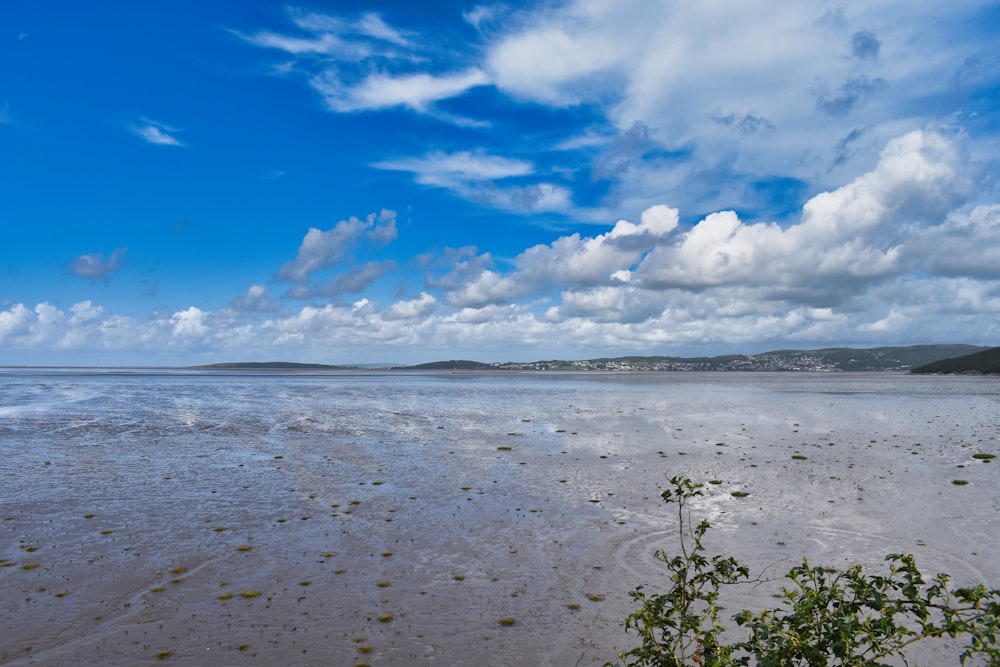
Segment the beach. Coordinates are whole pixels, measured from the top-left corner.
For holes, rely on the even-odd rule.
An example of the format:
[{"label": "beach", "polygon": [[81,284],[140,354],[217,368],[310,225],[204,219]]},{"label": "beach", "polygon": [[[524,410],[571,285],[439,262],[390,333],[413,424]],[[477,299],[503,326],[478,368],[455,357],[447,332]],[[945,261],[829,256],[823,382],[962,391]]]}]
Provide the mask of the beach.
[{"label": "beach", "polygon": [[[802,560],[840,570],[858,562],[877,571],[888,553],[913,553],[924,573],[949,572],[956,583],[1000,584],[999,464],[975,454],[1000,454],[1000,379],[839,373],[252,373],[18,371],[0,373],[0,665],[68,665],[210,664],[215,665],[600,665],[639,640],[623,631],[623,619],[636,605],[627,593],[641,584],[653,590],[666,581],[653,551],[677,547],[676,511],[659,498],[670,477],[681,474],[706,485],[691,514],[711,521],[707,549],[740,558],[761,581],[725,590],[727,609],[774,607],[782,573]],[[954,648],[926,649],[930,664],[959,664]]]}]

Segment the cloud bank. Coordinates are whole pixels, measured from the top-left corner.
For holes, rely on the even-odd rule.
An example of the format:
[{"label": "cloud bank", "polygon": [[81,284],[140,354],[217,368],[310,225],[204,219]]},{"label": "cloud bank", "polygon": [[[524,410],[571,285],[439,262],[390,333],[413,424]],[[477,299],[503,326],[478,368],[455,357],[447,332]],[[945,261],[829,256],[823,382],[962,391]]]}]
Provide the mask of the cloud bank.
[{"label": "cloud bank", "polygon": [[[215,311],[192,306],[144,320],[118,315],[87,300],[63,310],[48,304],[7,304],[0,312],[0,344],[8,349],[130,350],[138,354],[167,353],[182,358],[230,358],[233,354],[343,362],[383,359],[422,361],[431,358],[469,356],[482,359],[523,358],[523,349],[538,350],[538,356],[574,357],[600,353],[701,351],[743,345],[904,344],[922,342],[996,342],[1000,332],[1000,204],[977,201],[982,170],[969,158],[967,138],[960,132],[920,130],[898,136],[886,143],[874,168],[851,181],[809,199],[791,223],[745,221],[733,211],[715,211],[693,224],[681,224],[679,210],[663,204],[648,207],[636,222],[620,220],[599,235],[566,234],[500,261],[474,247],[450,248],[414,256],[409,267],[424,274],[421,290],[392,299],[344,298],[407,268],[388,261],[356,261],[350,255],[362,243],[376,250],[399,238],[393,211],[345,219],[326,230],[308,229],[295,255],[273,274],[278,284],[291,282],[299,292],[276,298],[260,283]],[[105,260],[100,254],[78,257],[77,274],[100,280],[118,268],[124,248]]]}]

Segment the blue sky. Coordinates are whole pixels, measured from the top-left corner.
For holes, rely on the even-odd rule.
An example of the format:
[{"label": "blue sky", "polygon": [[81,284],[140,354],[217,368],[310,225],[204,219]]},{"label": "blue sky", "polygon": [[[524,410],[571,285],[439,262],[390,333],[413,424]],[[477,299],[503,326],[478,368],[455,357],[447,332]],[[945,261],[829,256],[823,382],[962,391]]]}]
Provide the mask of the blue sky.
[{"label": "blue sky", "polygon": [[6,0],[0,12],[0,364],[181,364],[250,359],[353,363],[568,358],[634,354],[698,355],[792,347],[865,346],[946,342],[1000,345],[1000,108],[1000,6],[986,1],[926,2],[740,3],[609,0],[496,4],[350,1],[290,5],[250,1],[88,3]]}]

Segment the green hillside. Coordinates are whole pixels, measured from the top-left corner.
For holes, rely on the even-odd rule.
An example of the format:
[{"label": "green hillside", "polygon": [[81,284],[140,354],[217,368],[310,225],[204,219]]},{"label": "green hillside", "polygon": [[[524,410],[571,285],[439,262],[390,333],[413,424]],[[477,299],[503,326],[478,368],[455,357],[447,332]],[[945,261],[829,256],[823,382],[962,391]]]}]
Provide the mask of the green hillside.
[{"label": "green hillside", "polygon": [[910,373],[927,374],[1000,374],[1000,346],[983,351],[958,357],[945,359],[920,366],[912,369]]},{"label": "green hillside", "polygon": [[198,370],[272,370],[276,371],[285,370],[341,370],[345,367],[311,363],[302,363],[274,361],[276,362],[229,362],[189,367]]},{"label": "green hillside", "polygon": [[812,350],[781,350],[764,353],[756,356],[764,357],[771,356],[789,359],[798,356],[811,356],[818,357],[844,371],[858,371],[889,370],[916,367],[943,359],[983,351],[982,347],[968,345],[954,344],[952,345],[917,345],[901,347],[855,348],[828,348]]},{"label": "green hillside", "polygon": [[442,361],[426,363],[413,366],[406,367],[407,369],[418,370],[489,370],[495,367],[490,364],[475,361],[465,360],[450,360],[448,361]]},{"label": "green hillside", "polygon": [[869,348],[831,348],[812,350],[776,350],[753,355],[723,355],[711,357],[635,356],[612,357],[570,361],[566,360],[512,361],[488,364],[472,361],[440,361],[408,368],[427,370],[513,370],[604,371],[628,372],[643,371],[848,371],[861,372],[884,371],[903,371],[939,360],[986,350],[984,347],[959,344]]}]

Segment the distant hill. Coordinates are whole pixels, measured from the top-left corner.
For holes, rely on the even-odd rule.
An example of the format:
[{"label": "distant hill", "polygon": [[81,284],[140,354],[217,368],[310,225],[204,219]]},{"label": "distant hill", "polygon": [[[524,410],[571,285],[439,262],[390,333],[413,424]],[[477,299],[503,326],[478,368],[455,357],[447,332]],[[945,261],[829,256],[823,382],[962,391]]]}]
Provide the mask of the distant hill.
[{"label": "distant hill", "polygon": [[506,362],[484,363],[466,360],[440,361],[404,368],[422,370],[495,370],[610,371],[622,372],[645,371],[902,371],[951,357],[984,351],[990,348],[970,345],[916,345],[899,347],[859,348],[829,348],[814,350],[777,350],[754,355],[724,355],[709,357],[632,356],[583,360],[544,360],[529,362]]},{"label": "distant hill", "polygon": [[195,366],[189,368],[195,370],[273,370],[277,371],[284,370],[344,370],[348,367],[309,363],[301,363],[276,361],[274,362],[232,362]]},{"label": "distant hill", "polygon": [[838,370],[847,371],[892,370],[904,370],[954,356],[965,355],[989,349],[981,346],[963,345],[918,345],[899,347],[855,348],[828,348],[813,350],[782,350],[764,353],[756,356],[770,356],[791,358],[804,355],[821,357],[825,362],[835,365]]},{"label": "distant hill", "polygon": [[920,374],[1000,374],[1000,346],[975,353],[952,358],[948,358],[911,369],[911,373]]},{"label": "distant hill", "polygon": [[406,366],[405,369],[420,370],[491,370],[497,367],[493,364],[467,360],[450,360],[448,361],[442,361],[426,363],[413,366]]},{"label": "distant hill", "polygon": [[[708,357],[628,356],[582,360],[567,360],[511,361],[487,363],[471,360],[456,360],[438,361],[410,366],[392,366],[394,370],[518,371],[602,371],[625,372],[650,371],[878,371],[947,372],[998,372],[996,360],[1000,360],[1000,348],[992,349],[980,346],[948,344],[869,348],[829,348],[813,350],[778,350],[752,355],[731,354]],[[239,371],[304,371],[363,370],[376,368],[371,365],[361,366],[340,366],[276,361],[272,362],[230,362],[189,367],[194,370]],[[975,358],[973,366],[966,370],[922,370],[941,360],[954,361],[955,356],[960,359]],[[990,371],[980,367],[978,354],[997,354]],[[391,367],[380,365],[383,369]]]}]

